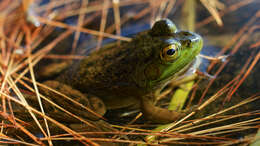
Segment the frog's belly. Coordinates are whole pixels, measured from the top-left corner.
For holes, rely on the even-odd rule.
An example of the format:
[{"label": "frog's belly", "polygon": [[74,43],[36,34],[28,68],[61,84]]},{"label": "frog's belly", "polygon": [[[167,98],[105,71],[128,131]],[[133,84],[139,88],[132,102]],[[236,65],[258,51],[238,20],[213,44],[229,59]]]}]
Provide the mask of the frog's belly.
[{"label": "frog's belly", "polygon": [[131,109],[136,109],[140,107],[141,99],[136,97],[120,97],[116,96],[118,97],[113,96],[115,97],[106,97],[101,99],[103,100],[105,104],[107,109],[109,110],[114,109],[125,108],[129,107]]},{"label": "frog's belly", "polygon": [[106,82],[108,83],[96,84],[88,91],[92,93],[92,94],[97,96],[102,99],[107,108],[107,109],[111,109],[128,108],[128,107],[132,109],[133,108],[138,108],[140,107],[141,99],[142,95],[145,95],[146,93],[145,89],[138,87],[134,84],[132,84],[124,82]]}]

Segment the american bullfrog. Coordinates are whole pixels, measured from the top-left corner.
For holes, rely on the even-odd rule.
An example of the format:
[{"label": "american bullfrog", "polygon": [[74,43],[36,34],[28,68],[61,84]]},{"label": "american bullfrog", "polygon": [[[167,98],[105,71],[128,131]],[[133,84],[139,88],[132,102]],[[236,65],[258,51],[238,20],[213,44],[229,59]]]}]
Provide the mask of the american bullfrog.
[{"label": "american bullfrog", "polygon": [[67,88],[79,90],[82,93],[97,97],[103,101],[96,104],[94,109],[103,108],[104,104],[107,110],[129,107],[134,109],[138,107],[142,111],[146,118],[153,121],[161,123],[165,123],[173,121],[184,114],[183,112],[170,111],[153,105],[154,97],[154,91],[165,86],[170,81],[175,79],[184,74],[195,64],[197,56],[200,52],[202,48],[203,42],[202,38],[198,34],[191,32],[178,30],[173,22],[167,18],[156,22],[151,29],[138,34],[129,42],[122,42],[120,46],[116,43],[107,45],[99,50],[92,53],[85,59],[75,62],[54,81],[47,81],[46,84],[51,87],[56,88],[61,84]]}]

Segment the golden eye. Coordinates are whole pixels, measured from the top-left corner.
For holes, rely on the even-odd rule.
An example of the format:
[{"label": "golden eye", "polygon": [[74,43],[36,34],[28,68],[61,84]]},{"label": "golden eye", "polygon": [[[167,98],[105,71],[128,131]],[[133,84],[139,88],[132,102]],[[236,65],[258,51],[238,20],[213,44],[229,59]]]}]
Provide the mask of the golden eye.
[{"label": "golden eye", "polygon": [[178,53],[179,55],[178,51],[178,47],[174,44],[172,44],[164,48],[163,49],[160,54],[161,59],[165,61],[170,61],[174,60],[179,56]]}]

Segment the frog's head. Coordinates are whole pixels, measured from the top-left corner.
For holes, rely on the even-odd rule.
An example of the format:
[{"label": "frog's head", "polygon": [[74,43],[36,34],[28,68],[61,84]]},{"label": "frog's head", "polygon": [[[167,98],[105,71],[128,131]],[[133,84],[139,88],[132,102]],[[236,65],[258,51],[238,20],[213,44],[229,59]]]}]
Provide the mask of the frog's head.
[{"label": "frog's head", "polygon": [[160,85],[168,81],[180,73],[185,71],[190,65],[201,51],[203,43],[202,38],[198,34],[187,31],[181,31],[177,30],[176,26],[168,19],[165,19],[158,21],[154,24],[152,28],[148,33],[152,37],[151,47],[148,49],[151,49],[152,59],[146,62],[142,70],[143,78],[143,83],[148,88],[152,88],[158,85]]}]

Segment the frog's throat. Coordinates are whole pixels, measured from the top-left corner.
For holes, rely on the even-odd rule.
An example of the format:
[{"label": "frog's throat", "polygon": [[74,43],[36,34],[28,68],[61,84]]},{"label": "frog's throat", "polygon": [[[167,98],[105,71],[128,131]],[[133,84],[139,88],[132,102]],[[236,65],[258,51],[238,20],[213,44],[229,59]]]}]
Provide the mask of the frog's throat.
[{"label": "frog's throat", "polygon": [[174,73],[167,78],[166,78],[159,80],[151,81],[146,83],[146,87],[149,88],[150,86],[150,88],[154,87],[158,85],[159,86],[163,86],[165,85],[172,80],[177,78],[182,77],[189,74],[195,73],[195,70],[199,67],[200,61],[201,60],[197,57],[195,57],[192,62],[191,62],[185,66],[179,71],[175,73]]},{"label": "frog's throat", "polygon": [[201,57],[200,56],[196,56],[196,57],[189,65],[187,70],[185,71],[184,72],[184,73],[179,75],[178,77],[187,76],[194,74],[199,67],[201,63]]}]

